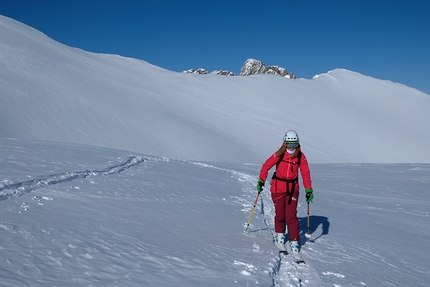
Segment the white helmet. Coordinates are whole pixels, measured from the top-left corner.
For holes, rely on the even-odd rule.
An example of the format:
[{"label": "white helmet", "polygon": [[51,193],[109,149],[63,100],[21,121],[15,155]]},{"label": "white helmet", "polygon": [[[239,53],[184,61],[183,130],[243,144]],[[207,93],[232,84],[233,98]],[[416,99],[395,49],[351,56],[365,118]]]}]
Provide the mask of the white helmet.
[{"label": "white helmet", "polygon": [[299,142],[299,137],[297,133],[293,130],[290,130],[286,132],[284,137],[284,141],[287,142]]}]

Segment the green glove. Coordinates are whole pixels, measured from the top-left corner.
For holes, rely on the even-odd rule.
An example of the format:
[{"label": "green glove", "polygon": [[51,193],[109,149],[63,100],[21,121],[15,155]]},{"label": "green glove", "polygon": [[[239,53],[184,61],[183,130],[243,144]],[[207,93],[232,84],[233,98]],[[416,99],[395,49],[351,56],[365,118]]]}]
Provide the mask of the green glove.
[{"label": "green glove", "polygon": [[257,188],[256,186],[258,193],[259,193],[263,191],[263,186],[265,185],[265,181],[260,179],[259,179],[257,183]]},{"label": "green glove", "polygon": [[305,190],[306,192],[306,199],[307,203],[309,203],[314,199],[313,190],[311,189],[307,189]]}]

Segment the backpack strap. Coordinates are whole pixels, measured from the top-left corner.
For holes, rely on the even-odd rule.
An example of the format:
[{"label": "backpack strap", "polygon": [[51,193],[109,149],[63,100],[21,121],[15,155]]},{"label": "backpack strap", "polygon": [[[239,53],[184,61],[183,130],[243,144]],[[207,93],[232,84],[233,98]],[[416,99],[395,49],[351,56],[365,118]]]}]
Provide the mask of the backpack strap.
[{"label": "backpack strap", "polygon": [[[298,185],[298,177],[295,178],[290,180],[285,179],[277,177],[276,175],[276,171],[275,169],[274,175],[273,173],[272,179],[280,180],[281,181],[286,182],[286,188],[288,197],[289,195],[288,205],[290,205],[292,201],[293,195],[295,191],[295,186],[297,182]],[[285,155],[285,151],[280,157],[277,162],[276,164],[276,168],[277,169],[280,163],[282,162]],[[303,152],[299,151],[297,165],[300,166],[301,159],[302,155],[302,153]],[[289,183],[292,183],[292,190],[289,189]]]},{"label": "backpack strap", "polygon": [[[285,155],[285,151],[279,158],[276,164],[276,168],[278,168],[279,164],[283,161],[284,161],[283,159]],[[302,152],[300,150],[297,156],[298,158],[297,165],[300,166],[302,156]]]},{"label": "backpack strap", "polygon": [[297,162],[298,166],[300,166],[302,155],[301,149],[298,154],[298,161]]},{"label": "backpack strap", "polygon": [[278,168],[279,164],[282,162],[283,158],[285,155],[285,150],[280,156],[276,164],[276,168]]}]

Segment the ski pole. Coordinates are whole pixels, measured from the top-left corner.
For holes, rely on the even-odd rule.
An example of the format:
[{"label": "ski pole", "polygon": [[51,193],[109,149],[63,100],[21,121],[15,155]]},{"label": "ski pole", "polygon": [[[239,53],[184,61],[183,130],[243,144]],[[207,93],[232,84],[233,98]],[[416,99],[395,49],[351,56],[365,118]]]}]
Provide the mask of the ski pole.
[{"label": "ski pole", "polygon": [[308,217],[307,220],[307,224],[308,232],[304,235],[308,238],[311,238],[312,235],[310,231],[310,203],[307,203],[307,213]]},{"label": "ski pole", "polygon": [[249,217],[247,225],[245,231],[247,234],[249,226],[252,219],[253,214],[255,210],[256,204],[257,204],[260,193],[259,191],[254,202],[254,204],[251,211],[250,217]]}]

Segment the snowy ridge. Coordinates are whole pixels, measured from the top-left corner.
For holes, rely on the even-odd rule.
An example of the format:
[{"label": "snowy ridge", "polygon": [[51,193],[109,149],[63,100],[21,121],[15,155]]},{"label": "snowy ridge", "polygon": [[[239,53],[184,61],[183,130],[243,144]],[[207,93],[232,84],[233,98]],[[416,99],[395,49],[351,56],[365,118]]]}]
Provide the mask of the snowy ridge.
[{"label": "snowy ridge", "polygon": [[[256,75],[245,77],[227,77],[178,73],[162,69],[141,60],[112,55],[95,54],[66,46],[23,24],[0,15],[0,66],[0,84],[2,88],[0,100],[0,114],[2,118],[0,137],[73,143],[105,147],[168,158],[200,161],[225,162],[261,162],[280,146],[285,130],[294,129],[299,133],[309,161],[323,163],[355,162],[390,163],[429,162],[430,122],[427,117],[430,112],[430,96],[417,90],[399,84],[372,78],[352,71],[337,69],[320,75],[314,79],[288,79],[272,75]],[[407,146],[408,152],[401,152]]]}]

